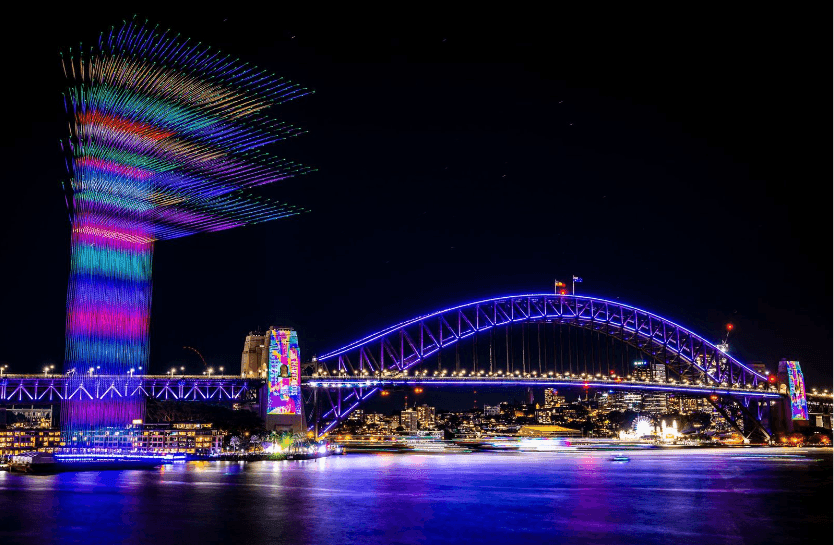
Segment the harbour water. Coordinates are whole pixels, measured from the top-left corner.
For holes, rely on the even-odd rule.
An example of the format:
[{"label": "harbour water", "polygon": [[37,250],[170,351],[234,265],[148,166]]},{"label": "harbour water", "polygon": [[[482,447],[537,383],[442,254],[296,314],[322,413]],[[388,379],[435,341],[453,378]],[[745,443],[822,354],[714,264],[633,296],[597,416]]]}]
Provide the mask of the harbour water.
[{"label": "harbour water", "polygon": [[96,543],[208,544],[213,543],[327,544],[364,543],[595,544],[639,543],[780,544],[830,542],[832,529],[832,449],[737,448],[729,449],[629,451],[627,462],[612,460],[612,452],[425,454],[356,454],[303,461],[199,462],[163,466],[155,470],[81,472],[49,475],[20,475],[0,471],[0,540],[1,544]]}]

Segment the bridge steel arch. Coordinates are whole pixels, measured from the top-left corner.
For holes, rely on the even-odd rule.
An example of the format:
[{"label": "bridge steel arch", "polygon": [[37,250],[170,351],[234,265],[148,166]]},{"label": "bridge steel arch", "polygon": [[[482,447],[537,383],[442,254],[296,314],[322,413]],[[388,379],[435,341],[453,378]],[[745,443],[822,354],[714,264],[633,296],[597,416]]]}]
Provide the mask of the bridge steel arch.
[{"label": "bridge steel arch", "polygon": [[[543,294],[526,294],[481,300],[427,314],[389,327],[319,357],[318,364],[325,373],[370,374],[385,371],[402,372],[419,365],[441,350],[484,331],[517,323],[559,323],[598,332],[640,350],[666,366],[667,370],[683,380],[700,381],[707,384],[757,387],[768,379],[703,337],[661,316],[630,305],[591,296]],[[313,406],[307,422],[323,423],[322,433],[330,430],[363,402],[380,390],[376,387],[325,390],[322,395],[329,404],[329,409],[320,414],[316,390],[308,392],[307,401]],[[770,432],[762,426],[763,406],[759,402],[757,414],[752,414],[747,400],[740,404],[741,410],[754,420],[754,425],[770,439]],[[733,401],[713,403],[735,425],[729,414]]]}]

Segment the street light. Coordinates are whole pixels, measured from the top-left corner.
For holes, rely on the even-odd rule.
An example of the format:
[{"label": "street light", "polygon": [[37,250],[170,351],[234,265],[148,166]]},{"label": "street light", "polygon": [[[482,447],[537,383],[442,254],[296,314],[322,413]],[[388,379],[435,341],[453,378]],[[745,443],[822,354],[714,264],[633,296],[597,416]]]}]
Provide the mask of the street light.
[{"label": "street light", "polygon": [[0,366],[0,375],[1,377],[6,369],[7,369],[8,365],[6,364],[2,366]]},{"label": "street light", "polygon": [[208,371],[208,376],[210,376],[213,371],[213,368],[208,368],[207,373]]}]

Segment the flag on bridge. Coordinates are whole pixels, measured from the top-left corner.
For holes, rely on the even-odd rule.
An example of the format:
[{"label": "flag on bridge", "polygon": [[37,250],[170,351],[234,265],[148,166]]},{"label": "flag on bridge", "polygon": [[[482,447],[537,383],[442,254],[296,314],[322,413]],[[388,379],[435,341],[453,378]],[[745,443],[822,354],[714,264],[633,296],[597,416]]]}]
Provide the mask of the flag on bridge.
[{"label": "flag on bridge", "polygon": [[581,277],[573,276],[573,281],[576,282],[581,282],[583,281]]}]

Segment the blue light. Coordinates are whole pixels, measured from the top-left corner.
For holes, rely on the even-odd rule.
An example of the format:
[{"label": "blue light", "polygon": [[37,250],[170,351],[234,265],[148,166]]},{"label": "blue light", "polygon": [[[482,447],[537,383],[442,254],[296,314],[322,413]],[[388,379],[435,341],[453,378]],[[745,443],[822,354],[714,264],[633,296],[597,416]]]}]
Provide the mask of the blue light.
[{"label": "blue light", "polygon": [[[379,339],[392,332],[427,319],[439,316],[448,312],[471,307],[477,305],[502,301],[508,301],[512,304],[518,299],[528,298],[561,299],[570,298],[592,302],[608,304],[630,311],[636,311],[669,324],[681,330],[727,358],[727,359],[761,380],[765,381],[766,377],[753,370],[700,336],[685,328],[671,321],[653,313],[636,307],[605,299],[590,296],[542,294],[526,294],[491,298],[460,305],[417,317],[394,325],[365,337],[336,350],[319,357],[319,361],[327,360]],[[514,322],[539,319],[573,317],[583,321],[590,321],[575,315],[570,316],[548,315],[545,303],[544,313],[510,320]],[[622,323],[618,326],[654,341],[652,337],[643,335]],[[483,331],[495,326],[491,325],[481,328],[475,328],[473,324],[468,324],[477,331]],[[459,337],[464,338],[472,335],[475,331],[471,331]],[[672,350],[673,353],[681,354],[679,351]],[[504,322],[494,325],[502,325],[509,322]],[[713,380],[718,380],[710,375]]]}]

